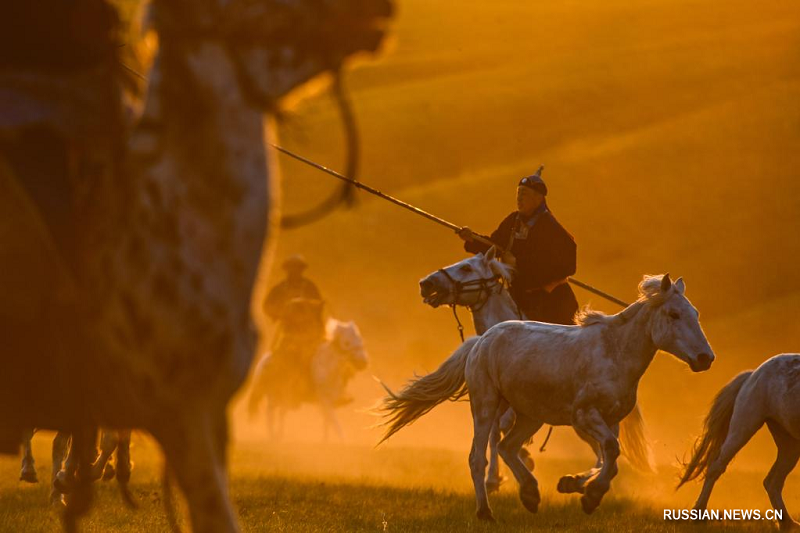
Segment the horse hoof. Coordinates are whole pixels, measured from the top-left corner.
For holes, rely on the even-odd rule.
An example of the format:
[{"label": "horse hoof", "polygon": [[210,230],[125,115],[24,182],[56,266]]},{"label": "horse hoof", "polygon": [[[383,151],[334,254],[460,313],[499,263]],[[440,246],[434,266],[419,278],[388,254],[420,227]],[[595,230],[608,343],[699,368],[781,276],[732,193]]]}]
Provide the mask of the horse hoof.
[{"label": "horse hoof", "polygon": [[584,488],[575,476],[564,476],[559,479],[557,487],[557,491],[560,493],[567,494],[578,493],[583,494]]},{"label": "horse hoof", "polygon": [[114,467],[111,463],[107,463],[104,468],[102,474],[102,481],[109,481],[113,479],[117,473]]},{"label": "horse hoof", "polygon": [[75,478],[68,476],[62,469],[56,476],[53,481],[53,488],[61,494],[66,494],[70,492],[73,487],[75,483]]},{"label": "horse hoof", "polygon": [[582,509],[585,513],[590,515],[596,510],[599,505],[599,501],[585,494],[581,498],[581,503]]},{"label": "horse hoof", "polygon": [[33,484],[38,483],[38,477],[34,468],[22,468],[20,475],[20,481]]},{"label": "horse hoof", "polygon": [[541,500],[540,494],[538,488],[532,485],[528,485],[520,488],[520,494],[519,492],[520,499],[524,507],[531,513],[537,513],[539,504]]},{"label": "horse hoof", "polygon": [[478,519],[483,521],[495,523],[496,522],[493,516],[492,512],[490,508],[484,508],[486,509],[481,509],[477,511],[476,515]]},{"label": "horse hoof", "polygon": [[586,488],[585,494],[581,498],[581,502],[583,510],[586,514],[591,514],[599,505],[604,495],[607,491],[607,488],[599,485],[589,484]]},{"label": "horse hoof", "polygon": [[64,507],[66,504],[66,502],[63,495],[55,490],[52,490],[49,497],[50,505],[54,507]]}]

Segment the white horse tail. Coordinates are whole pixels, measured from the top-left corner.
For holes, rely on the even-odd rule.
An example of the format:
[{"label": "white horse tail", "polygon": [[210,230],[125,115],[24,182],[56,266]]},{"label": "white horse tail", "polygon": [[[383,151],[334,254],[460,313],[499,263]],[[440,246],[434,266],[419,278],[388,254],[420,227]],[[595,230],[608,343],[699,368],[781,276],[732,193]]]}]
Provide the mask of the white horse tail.
[{"label": "white horse tail", "polygon": [[654,472],[656,470],[651,447],[646,434],[645,423],[637,402],[634,408],[620,423],[620,437],[621,453],[626,457],[633,467],[642,472]]},{"label": "white horse tail", "polygon": [[743,385],[754,371],[746,371],[738,375],[730,382],[715,396],[710,410],[704,421],[704,430],[702,436],[697,439],[694,445],[690,461],[683,465],[683,470],[678,487],[693,479],[700,477],[704,478],[711,463],[717,458],[728,433],[736,399]]},{"label": "white horse tail", "polygon": [[455,401],[465,396],[468,392],[465,381],[465,369],[468,355],[479,337],[473,337],[468,339],[434,372],[412,380],[397,394],[393,393],[386,385],[382,383],[388,394],[378,409],[378,413],[386,420],[381,424],[388,427],[379,444],[386,440],[398,431],[427,413],[439,404],[446,400]]}]

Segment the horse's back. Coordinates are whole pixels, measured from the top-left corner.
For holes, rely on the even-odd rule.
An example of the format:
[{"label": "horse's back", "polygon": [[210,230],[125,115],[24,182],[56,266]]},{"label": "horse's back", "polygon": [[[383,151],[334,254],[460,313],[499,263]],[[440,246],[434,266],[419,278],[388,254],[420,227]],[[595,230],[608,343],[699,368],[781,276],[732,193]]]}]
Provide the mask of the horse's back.
[{"label": "horse's back", "polygon": [[583,328],[530,321],[507,321],[494,326],[481,336],[470,354],[469,367],[480,367],[499,380],[503,376],[514,381],[524,378],[532,380],[542,378],[549,381],[565,379],[572,376],[576,358],[582,356],[584,351],[579,347],[587,342]]},{"label": "horse's back", "polygon": [[505,360],[522,357],[527,360],[536,359],[560,358],[572,354],[581,343],[586,343],[587,334],[584,327],[572,326],[531,321],[519,321],[515,320],[503,322],[494,326],[481,336],[478,345],[482,351],[488,350],[492,358]]}]

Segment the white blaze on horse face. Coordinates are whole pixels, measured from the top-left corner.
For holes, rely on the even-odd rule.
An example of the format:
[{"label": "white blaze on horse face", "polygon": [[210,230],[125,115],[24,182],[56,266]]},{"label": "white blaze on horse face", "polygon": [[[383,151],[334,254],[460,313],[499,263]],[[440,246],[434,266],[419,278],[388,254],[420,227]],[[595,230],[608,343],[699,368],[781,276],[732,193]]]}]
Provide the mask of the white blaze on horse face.
[{"label": "white blaze on horse face", "polygon": [[665,301],[655,310],[657,314],[653,321],[652,338],[657,348],[672,354],[687,363],[693,371],[698,372],[706,370],[710,367],[715,358],[713,351],[699,323],[699,314],[689,301],[684,295],[685,287],[683,280],[679,279],[668,291]]}]

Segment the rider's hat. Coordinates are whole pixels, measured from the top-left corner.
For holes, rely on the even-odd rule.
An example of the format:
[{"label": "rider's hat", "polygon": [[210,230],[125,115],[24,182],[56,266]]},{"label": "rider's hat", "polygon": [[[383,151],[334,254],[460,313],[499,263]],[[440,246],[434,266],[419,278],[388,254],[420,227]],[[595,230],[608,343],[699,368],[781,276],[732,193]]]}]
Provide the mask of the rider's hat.
[{"label": "rider's hat", "polygon": [[529,188],[545,196],[547,195],[547,187],[545,183],[541,177],[541,173],[544,168],[543,166],[540,166],[536,173],[532,175],[524,177],[519,181],[518,186],[525,187]]},{"label": "rider's hat", "polygon": [[308,265],[305,259],[301,254],[295,254],[290,256],[283,262],[282,267],[286,270],[305,270]]}]

